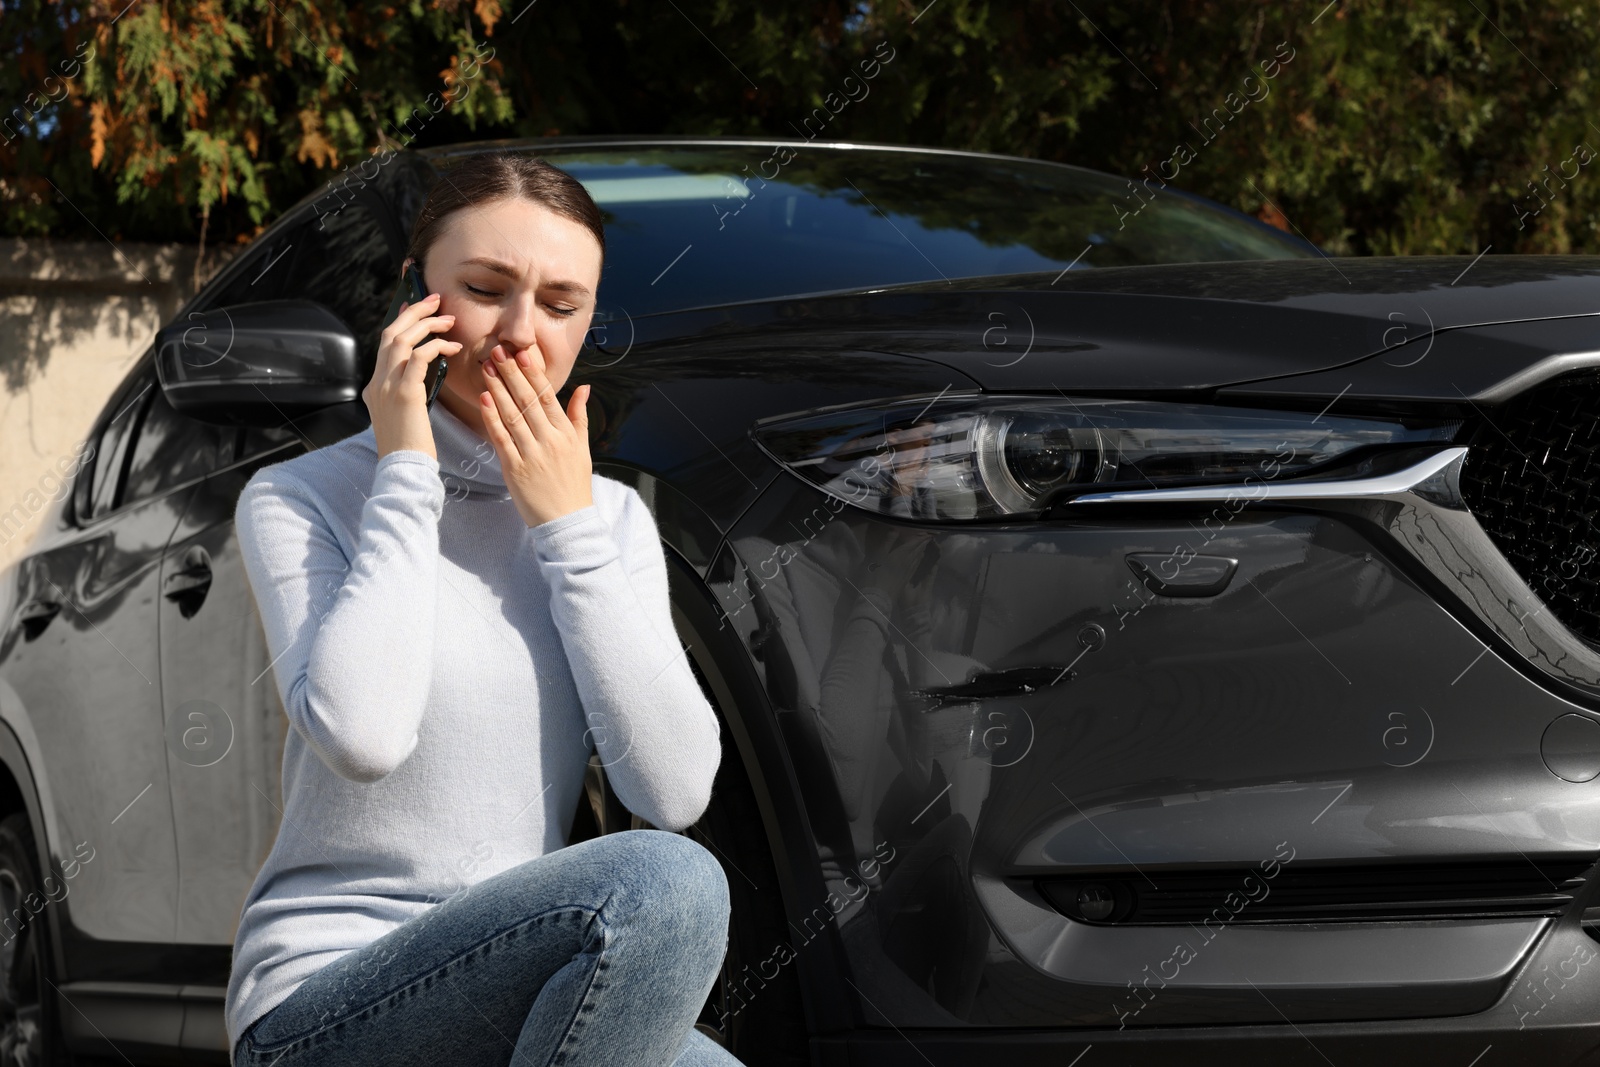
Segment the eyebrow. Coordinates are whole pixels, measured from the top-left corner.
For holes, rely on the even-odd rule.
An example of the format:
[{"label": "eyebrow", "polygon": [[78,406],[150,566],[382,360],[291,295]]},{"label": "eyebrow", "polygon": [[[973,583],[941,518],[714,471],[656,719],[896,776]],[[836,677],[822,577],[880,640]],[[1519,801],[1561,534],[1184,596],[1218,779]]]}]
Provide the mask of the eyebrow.
[{"label": "eyebrow", "polygon": [[[518,277],[517,269],[512,264],[486,256],[480,256],[461,261],[460,265],[477,265],[513,279]],[[568,280],[545,282],[540,288],[549,289],[587,296],[591,294],[588,287],[576,281]]]}]

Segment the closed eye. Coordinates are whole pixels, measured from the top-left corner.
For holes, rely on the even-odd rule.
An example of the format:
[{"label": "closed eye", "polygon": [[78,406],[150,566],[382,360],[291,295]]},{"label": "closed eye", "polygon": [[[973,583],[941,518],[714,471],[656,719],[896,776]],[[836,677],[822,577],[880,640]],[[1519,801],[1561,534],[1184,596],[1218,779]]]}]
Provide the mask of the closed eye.
[{"label": "closed eye", "polygon": [[[469,293],[475,296],[492,298],[501,295],[495,292],[480,289],[468,283],[462,283]],[[553,312],[564,317],[569,317],[577,312],[580,308],[566,308],[547,304],[546,306]]]}]

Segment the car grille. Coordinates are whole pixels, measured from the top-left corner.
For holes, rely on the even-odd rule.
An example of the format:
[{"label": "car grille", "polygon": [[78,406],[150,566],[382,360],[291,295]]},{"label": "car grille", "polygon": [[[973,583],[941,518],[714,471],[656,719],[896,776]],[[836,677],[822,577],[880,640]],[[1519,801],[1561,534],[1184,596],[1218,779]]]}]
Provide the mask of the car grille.
[{"label": "car grille", "polygon": [[1035,878],[1035,884],[1042,896],[1065,916],[1099,925],[1197,923],[1210,919],[1230,923],[1355,921],[1558,915],[1582,887],[1593,858],[1565,858],[1476,863],[1313,866],[1300,863],[1281,866],[1270,879],[1257,868],[1168,871],[1114,872],[1103,875]]},{"label": "car grille", "polygon": [[1479,409],[1482,420],[1459,478],[1463,497],[1491,539],[1537,595],[1569,630],[1600,647],[1600,529],[1594,521],[1600,498],[1600,425],[1595,418],[1600,399],[1600,373],[1588,371],[1552,379],[1493,409]]}]

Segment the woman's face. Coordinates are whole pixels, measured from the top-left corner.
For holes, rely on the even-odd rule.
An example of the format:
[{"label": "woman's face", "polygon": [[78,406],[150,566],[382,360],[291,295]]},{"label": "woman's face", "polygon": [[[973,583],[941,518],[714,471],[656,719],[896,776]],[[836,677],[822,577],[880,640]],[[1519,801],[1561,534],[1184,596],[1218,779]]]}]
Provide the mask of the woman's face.
[{"label": "woman's face", "polygon": [[508,198],[458,210],[448,217],[421,265],[428,291],[440,293],[438,313],[456,316],[452,328],[441,336],[461,343],[463,349],[449,357],[449,368],[437,399],[471,427],[483,433],[479,395],[489,390],[481,365],[498,352],[511,361],[521,349],[535,345],[544,359],[546,378],[559,391],[569,376],[593,317],[601,267],[601,249],[588,228],[535,202],[520,198]]}]

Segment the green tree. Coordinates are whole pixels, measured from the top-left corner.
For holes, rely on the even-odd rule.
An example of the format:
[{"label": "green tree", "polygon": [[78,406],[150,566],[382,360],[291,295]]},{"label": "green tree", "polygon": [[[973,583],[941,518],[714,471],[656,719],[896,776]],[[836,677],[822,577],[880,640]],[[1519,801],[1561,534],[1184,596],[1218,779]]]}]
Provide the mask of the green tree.
[{"label": "green tree", "polygon": [[[671,0],[667,3],[428,0],[0,0],[0,109],[0,233],[173,240],[248,240],[287,205],[368,154],[387,147],[487,138],[602,133],[697,133],[883,141],[1002,152],[1086,165],[1202,193],[1348,254],[1595,251],[1600,125],[1589,61],[1600,44],[1599,4],[1421,0],[1400,6],[1361,0],[1270,5],[1223,0],[1010,3],[1003,0],[811,0]],[[866,97],[837,109],[857,64],[886,48],[895,56]]]}]

